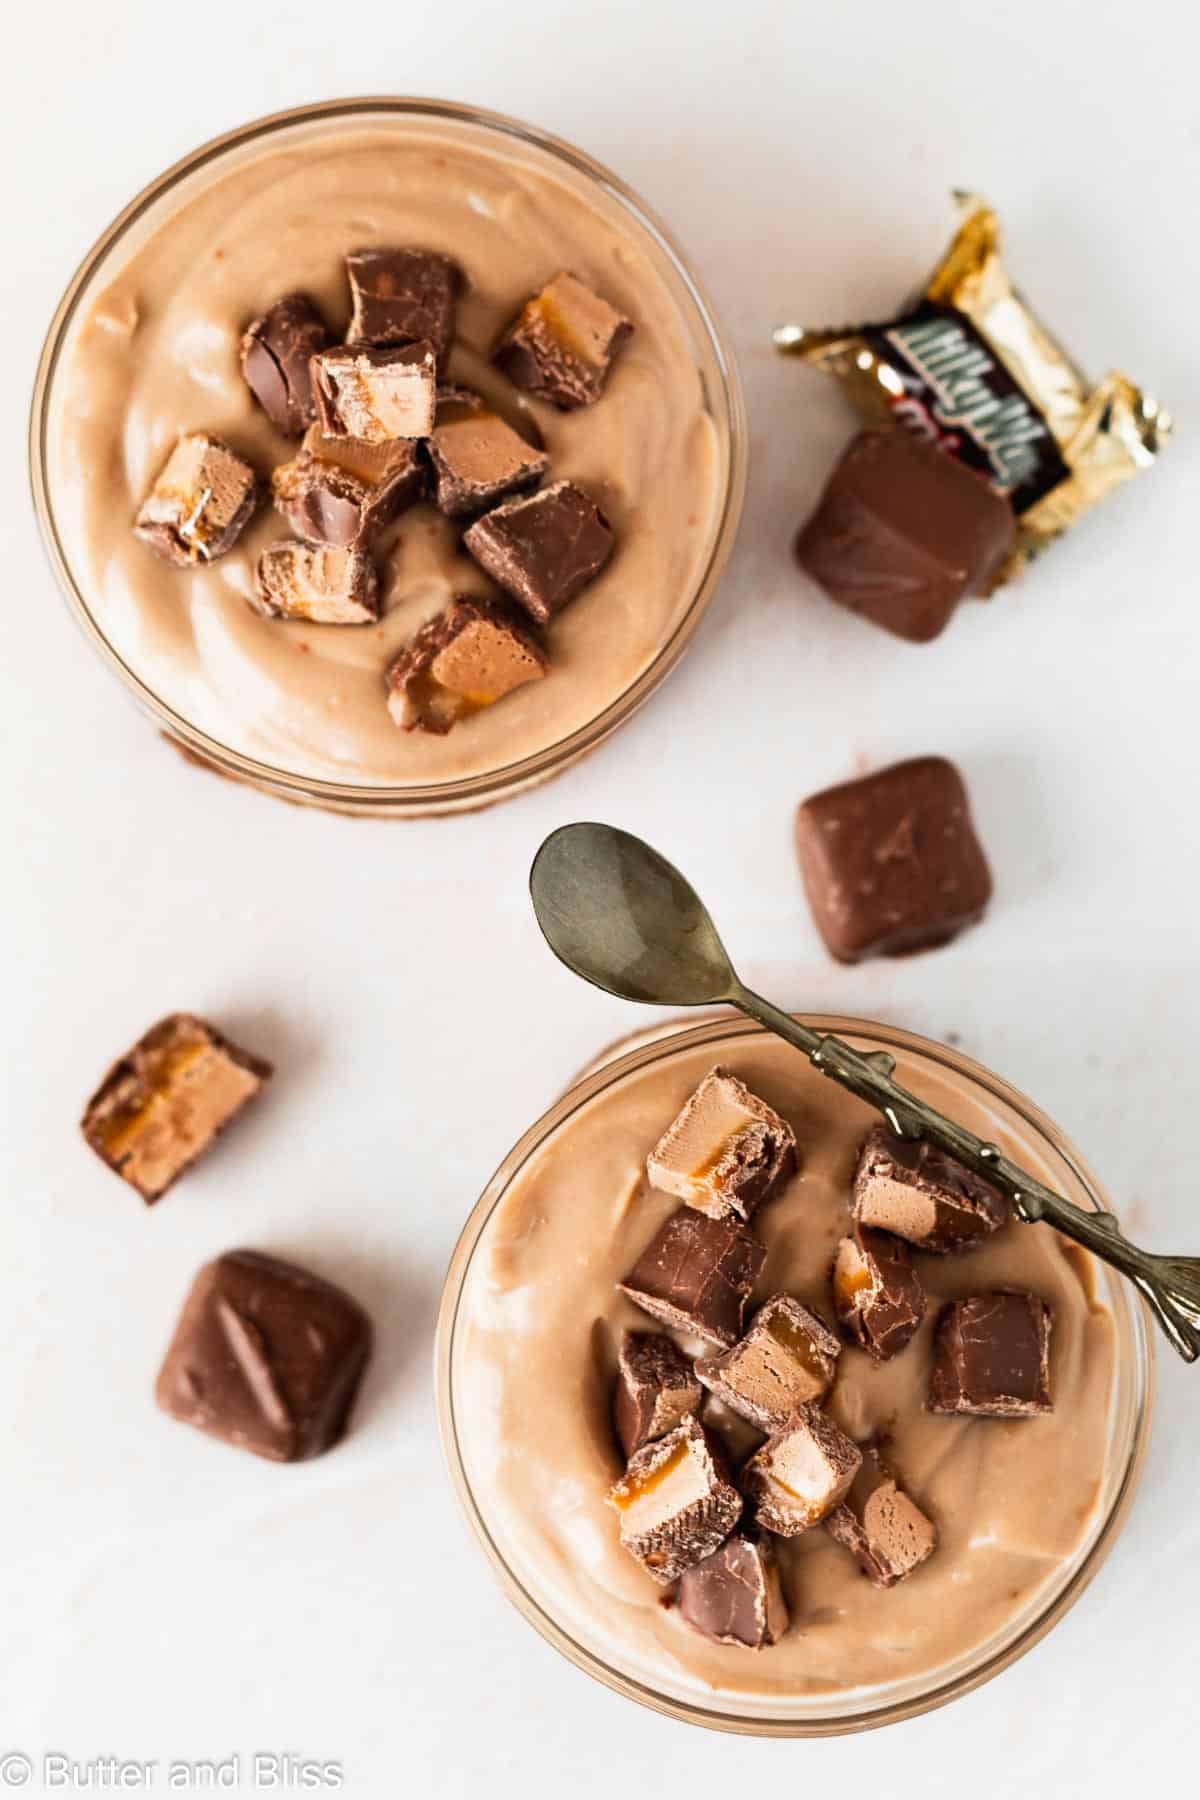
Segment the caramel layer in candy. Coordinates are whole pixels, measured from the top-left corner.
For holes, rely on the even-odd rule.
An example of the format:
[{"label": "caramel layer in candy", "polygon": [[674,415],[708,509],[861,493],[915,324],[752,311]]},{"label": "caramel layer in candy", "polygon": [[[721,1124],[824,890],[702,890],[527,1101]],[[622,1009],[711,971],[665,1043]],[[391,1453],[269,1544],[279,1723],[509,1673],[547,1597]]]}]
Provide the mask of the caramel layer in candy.
[{"label": "caramel layer in candy", "polygon": [[255,511],[262,493],[255,469],[219,439],[201,432],[181,437],[134,520],[135,534],[168,563],[185,568],[213,561],[231,548]]},{"label": "caramel layer in candy", "polygon": [[728,1351],[695,1364],[696,1377],[722,1402],[767,1433],[780,1431],[803,1404],[823,1399],[831,1387],[841,1349],[840,1342],[818,1317],[787,1295],[775,1295],[759,1309],[745,1335]]},{"label": "caramel layer in candy", "polygon": [[818,1522],[839,1504],[849,1489],[862,1460],[858,1447],[814,1404],[802,1406],[784,1428],[770,1438],[742,1469],[742,1487],[760,1525],[780,1536],[796,1536]]},{"label": "caramel layer in candy", "polygon": [[895,1477],[873,1449],[865,1449],[859,1471],[843,1501],[829,1513],[824,1522],[828,1532],[854,1555],[871,1581],[876,1587],[889,1588],[908,1576],[934,1552],[938,1540],[935,1526],[898,1484]]},{"label": "caramel layer in candy", "polygon": [[912,642],[928,642],[942,633],[962,598],[986,592],[1013,551],[1017,524],[1011,505],[983,477],[935,446],[899,428],[864,432],[855,438],[832,473],[816,510],[796,540],[796,557],[831,600]]},{"label": "caramel layer in candy", "polygon": [[732,1346],[741,1332],[744,1309],[765,1258],[765,1248],[747,1228],[733,1219],[715,1219],[684,1206],[670,1217],[644,1250],[620,1288],[641,1308],[674,1328],[700,1336],[723,1347]]},{"label": "caramel layer in candy", "polygon": [[531,298],[507,330],[495,352],[495,361],[518,387],[565,410],[593,404],[601,395],[614,359],[634,329],[630,320],[569,272],[560,272],[536,295]]},{"label": "caramel layer in candy", "polygon": [[545,676],[548,665],[544,651],[525,625],[507,607],[480,599],[460,597],[418,631],[387,670],[388,706],[394,721],[406,730],[420,729],[439,735],[528,682]]},{"label": "caramel layer in candy", "polygon": [[329,438],[315,424],[309,431],[296,458],[276,468],[272,480],[275,505],[294,531],[306,540],[342,547],[366,549],[400,512],[420,498],[426,489],[427,470],[416,443],[402,438],[377,446],[346,438]]},{"label": "caramel layer in candy", "polygon": [[745,1219],[791,1177],[796,1167],[796,1138],[787,1123],[732,1073],[718,1065],[705,1077],[647,1159],[647,1175],[654,1186],[717,1218],[733,1214]]},{"label": "caramel layer in candy", "polygon": [[303,293],[288,294],[250,324],[243,337],[240,351],[241,369],[248,386],[276,428],[285,435],[300,436],[313,421],[315,414],[310,365],[311,357],[328,345],[327,326],[312,300]]},{"label": "caramel layer in candy", "polygon": [[1052,1320],[1051,1308],[1037,1296],[1022,1292],[994,1292],[954,1302],[944,1307],[938,1322],[929,1403],[931,1411],[1006,1418],[1033,1417],[1053,1411],[1049,1379],[1049,1349]]},{"label": "caramel layer in candy", "polygon": [[890,1360],[908,1345],[923,1320],[927,1299],[905,1243],[886,1232],[869,1229],[856,1222],[853,1235],[840,1241],[832,1273],[835,1308],[840,1324],[875,1361]]},{"label": "caramel layer in candy", "polygon": [[357,549],[286,542],[264,550],[256,568],[256,609],[268,616],[307,620],[315,623],[347,625],[375,622],[381,615],[377,573],[370,559]]},{"label": "caramel layer in candy", "polygon": [[666,1585],[716,1550],[737,1522],[743,1507],[742,1497],[731,1483],[721,1448],[692,1417],[634,1454],[621,1480],[609,1491],[608,1502],[619,1514],[621,1543],[659,1584]]},{"label": "caramel layer in candy", "polygon": [[345,259],[353,306],[348,340],[382,345],[430,342],[439,358],[445,354],[454,332],[456,297],[461,281],[460,271],[451,258],[434,252],[410,248],[369,248],[350,253]]},{"label": "caramel layer in candy", "polygon": [[307,1270],[258,1252],[238,1249],[203,1267],[192,1288],[157,1380],[156,1399],[166,1413],[237,1447],[279,1463],[307,1459],[323,1453],[342,1437],[371,1347],[371,1323],[362,1308],[345,1292]]},{"label": "caramel layer in candy", "polygon": [[380,348],[357,343],[319,352],[311,361],[313,392],[319,425],[328,437],[350,437],[369,444],[386,444],[393,440],[424,438],[432,428],[436,409],[437,371],[434,348],[428,340],[395,348]]},{"label": "caramel layer in candy", "polygon": [[613,1403],[614,1428],[627,1459],[648,1442],[676,1428],[686,1417],[698,1413],[703,1391],[691,1365],[671,1339],[659,1333],[625,1331],[618,1352],[618,1370]]},{"label": "caramel layer in candy", "polygon": [[450,517],[466,517],[484,511],[510,495],[537,487],[550,463],[548,457],[525,440],[478,395],[466,389],[444,389],[439,392],[435,426],[426,448],[433,470],[436,503]]},{"label": "caramel layer in candy", "polygon": [[187,1014],[172,1014],[159,1021],[113,1066],[87,1104],[80,1127],[89,1146],[150,1203],[160,1198],[174,1181],[210,1144],[272,1074],[271,1064],[236,1046],[204,1020]]},{"label": "caramel layer in candy", "polygon": [[927,1252],[946,1253],[971,1249],[1005,1224],[1010,1216],[1007,1201],[994,1187],[925,1141],[898,1139],[884,1124],[872,1127],[863,1144],[854,1181],[852,1204],[857,1223],[904,1239]]},{"label": "caramel layer in candy", "polygon": [[830,952],[841,961],[854,962],[873,955],[899,955],[944,944],[981,917],[993,892],[990,871],[972,824],[965,784],[954,765],[941,757],[926,757],[907,761],[826,790],[805,801],[797,811],[796,840],[801,872],[814,920]]},{"label": "caramel layer in candy", "polygon": [[601,571],[612,553],[614,538],[608,520],[589,496],[569,481],[559,481],[535,493],[496,507],[470,526],[463,537],[464,546],[491,578],[541,623],[545,623],[573,599]]},{"label": "caramel layer in candy", "polygon": [[757,1650],[778,1642],[787,1630],[790,1620],[774,1548],[770,1538],[749,1525],[739,1525],[720,1548],[681,1575],[678,1597],[680,1615],[694,1629],[715,1642]]}]

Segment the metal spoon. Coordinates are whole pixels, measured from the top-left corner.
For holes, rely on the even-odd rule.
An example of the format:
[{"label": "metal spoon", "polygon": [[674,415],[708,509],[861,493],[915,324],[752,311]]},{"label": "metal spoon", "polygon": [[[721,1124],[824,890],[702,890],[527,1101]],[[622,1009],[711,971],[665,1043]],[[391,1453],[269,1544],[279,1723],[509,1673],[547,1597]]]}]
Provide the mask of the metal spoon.
[{"label": "metal spoon", "polygon": [[529,883],[536,917],[551,950],[578,976],[619,997],[645,1003],[689,1007],[728,1002],[807,1055],[815,1068],[879,1110],[898,1136],[926,1139],[1005,1193],[1022,1222],[1045,1221],[1134,1281],[1178,1353],[1189,1363],[1200,1357],[1200,1259],[1149,1255],[1125,1240],[1112,1214],[1084,1211],[1033,1178],[992,1145],[939,1113],[893,1080],[894,1059],[883,1050],[865,1055],[836,1037],[815,1032],[746,987],[738,977],[703,902],[679,871],[639,838],[604,824],[578,823],[560,828],[545,841],[534,860]]}]

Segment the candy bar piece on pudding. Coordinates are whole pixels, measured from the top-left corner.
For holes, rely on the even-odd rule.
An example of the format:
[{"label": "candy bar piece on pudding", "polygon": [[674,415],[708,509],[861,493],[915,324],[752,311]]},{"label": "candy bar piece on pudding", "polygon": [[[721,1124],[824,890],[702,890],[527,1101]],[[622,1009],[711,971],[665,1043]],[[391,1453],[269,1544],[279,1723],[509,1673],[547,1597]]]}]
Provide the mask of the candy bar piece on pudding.
[{"label": "candy bar piece on pudding", "polygon": [[766,1433],[780,1431],[803,1404],[824,1399],[832,1384],[842,1344],[820,1319],[788,1295],[775,1295],[759,1309],[745,1335],[730,1350],[696,1363],[695,1372],[700,1381],[722,1402]]},{"label": "candy bar piece on pudding", "polygon": [[377,446],[346,438],[329,438],[316,424],[310,428],[296,457],[276,469],[272,479],[275,506],[301,538],[338,547],[366,549],[400,512],[418,500],[426,490],[427,470],[415,441],[400,438]]},{"label": "candy bar piece on pudding", "polygon": [[793,1175],[796,1164],[795,1136],[786,1122],[727,1069],[717,1066],[700,1083],[647,1159],[647,1175],[654,1186],[717,1218],[733,1213],[744,1220]]},{"label": "candy bar piece on pudding", "polygon": [[256,568],[256,609],[267,616],[299,619],[321,624],[350,625],[374,622],[381,616],[377,572],[368,556],[356,549],[284,541],[264,551]]},{"label": "candy bar piece on pudding", "polygon": [[436,421],[426,447],[433,468],[436,503],[450,517],[465,517],[484,511],[513,493],[522,493],[538,485],[550,463],[548,457],[525,440],[476,393],[466,389],[444,388],[438,394]]},{"label": "candy bar piece on pudding", "polygon": [[854,1555],[874,1586],[889,1588],[912,1573],[933,1553],[938,1543],[936,1528],[899,1484],[873,1448],[864,1449],[861,1466],[843,1501],[826,1516],[825,1525],[830,1534]]},{"label": "candy bar piece on pudding", "polygon": [[632,322],[572,274],[561,271],[537,294],[529,299],[502,338],[493,359],[518,387],[565,410],[588,406],[600,398],[615,358],[633,330]]},{"label": "candy bar piece on pudding", "polygon": [[388,707],[395,722],[405,729],[445,734],[457,723],[491,705],[525,683],[545,676],[549,664],[543,650],[527,627],[507,606],[463,595],[419,629],[387,670]]},{"label": "candy bar piece on pudding", "polygon": [[622,1478],[608,1493],[608,1503],[619,1513],[621,1545],[663,1586],[676,1580],[685,1570],[714,1553],[738,1521],[744,1500],[730,1480],[722,1450],[693,1417],[687,1419],[665,1436],[646,1445],[632,1457]]},{"label": "candy bar piece on pudding", "polygon": [[350,253],[345,260],[353,305],[348,340],[384,346],[430,341],[438,358],[444,355],[454,334],[456,298],[462,277],[457,265],[448,256],[414,248],[369,248]]},{"label": "candy bar piece on pudding", "polygon": [[796,1536],[824,1518],[844,1498],[863,1460],[858,1448],[825,1413],[813,1404],[805,1405],[748,1460],[741,1473],[742,1489],[753,1507],[759,1525],[784,1537]]},{"label": "candy bar piece on pudding", "polygon": [[908,641],[927,642],[942,633],[962,598],[987,591],[1015,546],[1016,520],[1011,503],[959,459],[903,429],[865,431],[855,438],[834,470],[816,510],[797,538],[796,555],[802,566],[832,600]]},{"label": "candy bar piece on pudding", "polygon": [[237,1447],[279,1463],[303,1460],[322,1454],[342,1437],[371,1348],[371,1324],[365,1312],[348,1294],[307,1270],[258,1252],[237,1249],[202,1268],[190,1292],[157,1380],[156,1399],[166,1413]]},{"label": "candy bar piece on pudding", "polygon": [[1049,1349],[1052,1320],[1051,1308],[1033,1293],[1004,1291],[975,1296],[946,1305],[938,1320],[929,1401],[931,1411],[1005,1418],[1034,1417],[1053,1411],[1049,1381]]},{"label": "candy bar piece on pudding", "polygon": [[725,1348],[734,1345],[741,1332],[745,1306],[765,1259],[765,1246],[735,1219],[716,1219],[685,1206],[671,1215],[644,1250],[620,1288],[640,1308],[677,1330],[698,1335]]},{"label": "candy bar piece on pudding", "polygon": [[906,1347],[921,1324],[926,1308],[926,1295],[905,1243],[886,1232],[870,1229],[856,1221],[853,1234],[840,1241],[833,1268],[833,1288],[836,1314],[840,1324],[875,1361],[887,1361]]},{"label": "candy bar piece on pudding", "polygon": [[865,777],[830,788],[806,800],[797,811],[796,840],[802,876],[815,923],[834,958],[851,963],[873,955],[899,955],[944,944],[981,917],[993,892],[989,867],[972,825],[968,798],[961,775],[951,762],[938,757],[925,757],[897,764]]},{"label": "candy bar piece on pudding", "polygon": [[464,534],[463,545],[495,582],[543,624],[564,607],[599,573],[612,553],[614,537],[607,519],[590,497],[570,481],[559,481],[533,494],[500,505],[472,524]]},{"label": "candy bar piece on pudding", "polygon": [[286,295],[250,324],[241,340],[240,357],[243,378],[275,427],[284,435],[300,437],[315,417],[310,364],[312,357],[328,345],[329,335],[324,321],[312,300],[302,292]]},{"label": "candy bar piece on pudding", "polygon": [[618,1368],[613,1405],[614,1429],[627,1459],[647,1443],[675,1429],[687,1417],[698,1413],[703,1391],[690,1363],[671,1339],[659,1333],[624,1331],[618,1351]]},{"label": "candy bar piece on pudding", "polygon": [[270,1064],[233,1044],[206,1021],[192,1015],[171,1014],[154,1025],[110,1070],[86,1106],[80,1127],[89,1146],[149,1204],[159,1199],[183,1171],[202,1154],[273,1072]]},{"label": "candy bar piece on pudding", "polygon": [[678,1600],[680,1615],[690,1627],[717,1643],[757,1650],[776,1643],[787,1631],[790,1620],[772,1540],[751,1525],[739,1525],[719,1548],[701,1562],[684,1571],[679,1583]]},{"label": "candy bar piece on pudding", "polygon": [[231,548],[255,512],[261,493],[255,469],[222,441],[203,432],[181,436],[138,513],[134,525],[135,534],[166,561],[182,569],[213,561]]},{"label": "candy bar piece on pudding", "polygon": [[928,1142],[898,1138],[882,1123],[871,1128],[861,1149],[853,1186],[852,1207],[855,1220],[861,1225],[892,1234],[927,1252],[946,1253],[971,1249],[1002,1227],[1009,1218],[1008,1203],[998,1190]]},{"label": "candy bar piece on pudding", "polygon": [[437,364],[433,345],[427,340],[390,349],[361,344],[348,344],[316,353],[311,362],[313,392],[319,425],[328,437],[349,437],[370,444],[384,444],[396,439],[423,439],[433,427],[436,405]]}]

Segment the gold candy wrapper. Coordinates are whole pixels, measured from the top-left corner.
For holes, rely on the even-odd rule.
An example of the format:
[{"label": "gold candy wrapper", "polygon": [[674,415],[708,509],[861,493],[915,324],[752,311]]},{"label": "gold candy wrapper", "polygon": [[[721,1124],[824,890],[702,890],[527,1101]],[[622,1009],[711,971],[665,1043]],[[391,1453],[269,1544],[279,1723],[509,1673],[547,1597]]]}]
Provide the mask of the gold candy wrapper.
[{"label": "gold candy wrapper", "polygon": [[1111,372],[1094,388],[1015,291],[1003,267],[996,214],[976,195],[955,194],[963,218],[954,240],[907,314],[884,324],[818,332],[790,324],[774,332],[776,348],[828,371],[844,382],[854,402],[872,423],[895,422],[927,437],[981,473],[1012,502],[1019,526],[1015,551],[993,585],[998,586],[1112,489],[1154,462],[1170,436],[1171,417],[1123,375]]}]

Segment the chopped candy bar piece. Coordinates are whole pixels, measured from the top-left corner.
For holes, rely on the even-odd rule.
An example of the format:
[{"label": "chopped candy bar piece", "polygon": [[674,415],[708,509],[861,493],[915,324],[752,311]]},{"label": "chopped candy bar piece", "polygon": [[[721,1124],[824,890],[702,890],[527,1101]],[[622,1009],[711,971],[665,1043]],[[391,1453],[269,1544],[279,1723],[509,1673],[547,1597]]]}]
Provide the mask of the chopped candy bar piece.
[{"label": "chopped candy bar piece", "polygon": [[737,1522],[743,1507],[742,1497],[730,1481],[722,1450],[693,1417],[687,1419],[667,1435],[644,1446],[630,1461],[623,1477],[610,1491],[607,1501],[619,1514],[621,1543],[659,1584],[666,1585],[716,1550]]},{"label": "chopped candy bar piece", "polygon": [[548,665],[545,653],[524,624],[504,606],[467,596],[458,599],[419,630],[387,670],[388,709],[399,726],[443,735],[456,724],[492,704],[525,683],[545,676]]},{"label": "chopped candy bar piece", "polygon": [[824,1525],[834,1538],[852,1552],[875,1587],[889,1588],[908,1576],[932,1554],[938,1543],[936,1528],[904,1490],[873,1449],[865,1449],[861,1466],[844,1500],[827,1515]]},{"label": "chopped candy bar piece", "polygon": [[616,356],[634,329],[630,320],[569,272],[561,272],[527,302],[506,332],[495,353],[495,361],[518,387],[565,410],[592,404],[600,397]]},{"label": "chopped candy bar piece", "polygon": [[627,1459],[648,1442],[671,1431],[687,1417],[698,1412],[703,1392],[690,1363],[670,1338],[658,1333],[625,1331],[618,1351],[618,1371],[613,1410],[615,1430]]},{"label": "chopped candy bar piece", "polygon": [[876,1361],[887,1361],[907,1346],[921,1324],[926,1308],[925,1293],[905,1243],[890,1234],[855,1224],[854,1235],[840,1241],[833,1270],[834,1305],[840,1323]]},{"label": "chopped candy bar piece", "polygon": [[535,493],[498,506],[467,528],[462,544],[496,583],[543,625],[573,599],[602,569],[613,551],[613,534],[607,519],[588,495],[569,481],[560,481]]},{"label": "chopped candy bar piece", "polygon": [[315,425],[309,430],[295,459],[276,468],[273,478],[274,504],[301,538],[338,547],[367,548],[400,512],[418,500],[426,489],[427,470],[415,442],[402,438],[377,446],[346,438],[329,438]]},{"label": "chopped candy bar piece", "polygon": [[348,437],[377,446],[398,439],[423,439],[433,427],[436,405],[436,359],[431,343],[425,341],[392,349],[350,344],[315,354],[311,363],[313,392],[319,424],[327,437]]},{"label": "chopped candy bar piece", "polygon": [[696,1377],[720,1400],[766,1433],[781,1431],[802,1404],[823,1399],[831,1387],[842,1345],[819,1318],[789,1296],[775,1295],[760,1308],[744,1336],[730,1350],[695,1364]]},{"label": "chopped candy bar piece", "polygon": [[219,439],[201,432],[181,437],[134,520],[135,534],[160,556],[177,567],[186,568],[213,561],[231,548],[255,512],[262,492],[254,468]]},{"label": "chopped candy bar piece", "polygon": [[782,1536],[796,1536],[821,1520],[844,1498],[863,1460],[858,1448],[827,1415],[811,1404],[801,1407],[783,1430],[770,1438],[742,1469],[742,1487],[760,1525]]},{"label": "chopped candy bar piece", "polygon": [[376,621],[380,615],[378,580],[374,566],[366,555],[355,549],[287,542],[272,546],[261,555],[256,572],[256,609],[269,616],[306,620],[324,624],[362,624]]},{"label": "chopped candy bar piece", "polygon": [[647,1173],[652,1184],[716,1218],[733,1212],[744,1220],[794,1174],[796,1159],[795,1136],[786,1122],[727,1069],[716,1067],[705,1077],[647,1159]]},{"label": "chopped candy bar piece", "polygon": [[435,498],[440,509],[450,517],[466,517],[491,507],[508,495],[537,487],[550,463],[548,457],[519,434],[477,394],[463,389],[442,389],[438,396],[436,422],[426,447],[434,472]]},{"label": "chopped candy bar piece", "polygon": [[383,345],[430,341],[438,357],[444,356],[454,332],[456,297],[462,274],[451,258],[434,252],[408,248],[373,248],[351,252],[346,258],[346,270],[352,294],[353,310],[348,336],[351,341]]},{"label": "chopped candy bar piece", "polygon": [[1004,1418],[1032,1417],[1053,1411],[1049,1379],[1049,1349],[1053,1312],[1041,1298],[1025,1292],[996,1292],[949,1303],[938,1318],[929,1404],[932,1411]]},{"label": "chopped candy bar piece", "polygon": [[242,372],[246,382],[275,427],[284,435],[300,436],[313,421],[315,413],[310,364],[312,356],[327,346],[329,336],[323,319],[307,294],[288,294],[250,324],[243,337],[240,352]]},{"label": "chopped candy bar piece", "polygon": [[745,1305],[766,1256],[764,1245],[745,1227],[733,1219],[715,1219],[684,1206],[672,1215],[650,1242],[620,1287],[642,1309],[680,1331],[694,1333],[725,1348],[732,1345],[740,1334]]},{"label": "chopped candy bar piece", "polygon": [[897,1138],[885,1125],[876,1125],[867,1135],[860,1156],[853,1187],[853,1214],[860,1224],[901,1237],[926,1252],[944,1253],[971,1249],[1007,1223],[1010,1208],[997,1189],[927,1142]]},{"label": "chopped candy bar piece", "polygon": [[680,1581],[678,1600],[681,1616],[694,1629],[716,1642],[757,1650],[776,1643],[788,1629],[789,1615],[772,1540],[752,1526],[739,1525],[721,1547],[701,1562],[684,1571]]}]

